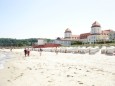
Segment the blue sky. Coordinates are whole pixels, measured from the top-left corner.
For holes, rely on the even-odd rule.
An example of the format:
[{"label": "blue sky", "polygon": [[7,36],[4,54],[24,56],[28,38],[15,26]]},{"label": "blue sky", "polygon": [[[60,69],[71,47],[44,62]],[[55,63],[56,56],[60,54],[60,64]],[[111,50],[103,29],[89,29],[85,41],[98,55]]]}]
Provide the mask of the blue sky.
[{"label": "blue sky", "polygon": [[115,30],[115,0],[0,0],[0,38],[15,38],[19,39],[32,38],[51,38],[62,37],[64,36],[64,32],[66,28],[70,28],[71,29],[73,34],[75,35],[79,35],[80,33],[89,32],[90,32],[91,28],[90,28],[92,24],[94,21],[98,21],[101,25],[102,26],[102,30],[107,29],[111,29]]}]

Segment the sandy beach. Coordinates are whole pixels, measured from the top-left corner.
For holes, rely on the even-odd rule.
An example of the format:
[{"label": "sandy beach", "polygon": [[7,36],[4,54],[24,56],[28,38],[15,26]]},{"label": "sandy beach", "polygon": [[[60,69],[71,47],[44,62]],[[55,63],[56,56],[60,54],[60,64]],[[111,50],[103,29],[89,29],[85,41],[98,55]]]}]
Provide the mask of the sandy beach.
[{"label": "sandy beach", "polygon": [[42,52],[42,56],[40,56],[39,52],[35,51],[31,51],[29,57],[25,57],[24,54],[23,49],[15,49],[11,52],[10,50],[1,50],[0,52],[4,52],[3,51],[8,53],[10,52],[12,59],[9,59],[8,62],[5,63],[5,65],[4,69],[1,69],[0,72],[0,86],[115,86],[115,56],[109,56],[98,53],[94,55],[85,54],[81,54],[63,53],[58,53],[58,55],[55,54],[57,53],[51,52]]}]

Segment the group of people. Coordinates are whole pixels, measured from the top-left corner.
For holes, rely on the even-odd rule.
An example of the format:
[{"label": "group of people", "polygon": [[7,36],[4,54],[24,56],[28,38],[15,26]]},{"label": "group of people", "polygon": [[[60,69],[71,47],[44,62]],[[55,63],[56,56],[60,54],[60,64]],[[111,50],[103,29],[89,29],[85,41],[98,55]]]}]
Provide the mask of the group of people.
[{"label": "group of people", "polygon": [[25,57],[30,55],[30,50],[25,48],[24,51]]},{"label": "group of people", "polygon": [[[30,50],[25,48],[24,51],[25,58],[27,56],[30,56]],[[40,57],[41,55],[43,50],[40,48],[38,51],[40,52]]]}]

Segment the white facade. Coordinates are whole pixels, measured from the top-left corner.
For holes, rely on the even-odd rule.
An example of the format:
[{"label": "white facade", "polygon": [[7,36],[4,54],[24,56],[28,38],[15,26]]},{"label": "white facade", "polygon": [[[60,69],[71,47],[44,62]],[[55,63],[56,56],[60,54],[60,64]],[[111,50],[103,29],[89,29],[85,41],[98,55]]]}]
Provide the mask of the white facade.
[{"label": "white facade", "polygon": [[64,37],[65,38],[71,38],[72,34],[71,30],[68,28],[65,30]]},{"label": "white facade", "polygon": [[54,43],[63,45],[64,46],[70,46],[71,45],[71,41],[70,40],[66,40],[60,39],[62,40],[55,40],[55,42]]},{"label": "white facade", "polygon": [[101,34],[101,27],[92,27],[91,30],[91,34]]},{"label": "white facade", "polygon": [[38,39],[38,45],[43,45],[48,42],[44,39]]},{"label": "white facade", "polygon": [[72,33],[70,32],[66,32],[65,34],[65,38],[71,38]]},{"label": "white facade", "polygon": [[100,39],[99,40],[100,36],[101,35],[89,35],[91,36],[87,36],[89,37],[87,38],[89,43],[91,44],[92,43],[98,42]]}]

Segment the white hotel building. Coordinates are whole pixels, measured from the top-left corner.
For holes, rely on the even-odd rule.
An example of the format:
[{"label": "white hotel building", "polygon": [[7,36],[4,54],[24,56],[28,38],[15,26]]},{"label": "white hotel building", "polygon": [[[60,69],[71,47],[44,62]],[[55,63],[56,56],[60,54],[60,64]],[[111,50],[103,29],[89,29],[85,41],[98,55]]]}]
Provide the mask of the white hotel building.
[{"label": "white hotel building", "polygon": [[109,34],[110,30],[101,30],[101,25],[96,21],[92,24],[91,29],[91,31],[89,36],[87,37],[88,43],[92,44],[93,43],[101,41],[108,41],[109,39]]},{"label": "white hotel building", "polygon": [[[93,44],[97,42],[100,42],[100,41],[109,41],[109,38],[111,38],[111,39],[115,39],[115,38],[114,38],[115,37],[115,34],[114,34],[115,32],[113,33],[114,34],[114,37],[113,37],[113,35],[110,34],[111,31],[113,30],[101,30],[101,25],[96,21],[92,24],[92,26],[91,26],[91,31],[87,33],[83,33],[79,35],[72,35],[72,31],[68,28],[65,30],[65,32],[64,32],[64,38],[60,38],[59,36],[58,38],[52,41],[52,43],[55,43],[55,44],[60,44],[64,46],[70,46],[72,42],[72,41],[81,41],[82,43],[89,43],[89,44]],[[43,42],[40,40],[40,45]],[[109,37],[112,36],[112,37]],[[45,42],[44,42],[45,43]]]},{"label": "white hotel building", "polygon": [[65,30],[64,34],[64,38],[59,38],[59,37],[55,40],[55,44],[56,43],[64,45],[71,45],[71,42],[74,41],[81,41],[82,43],[86,43],[93,44],[100,41],[109,41],[109,32],[110,34],[111,30],[101,30],[101,25],[96,21],[92,24],[91,29],[92,30],[88,33],[83,33],[79,35],[72,35],[72,31],[68,28]]}]

